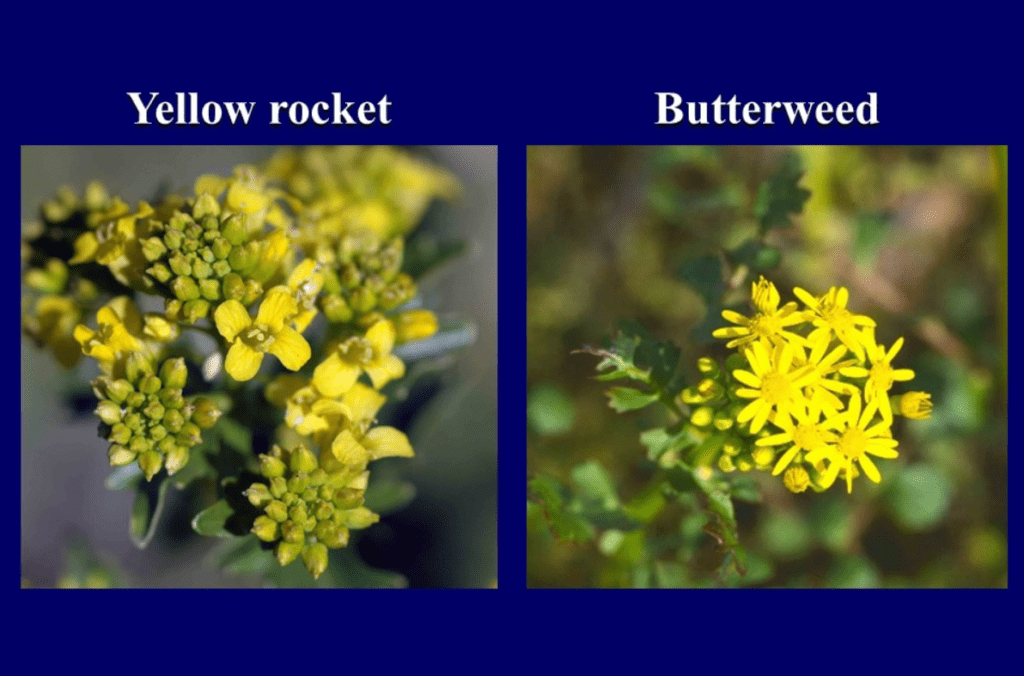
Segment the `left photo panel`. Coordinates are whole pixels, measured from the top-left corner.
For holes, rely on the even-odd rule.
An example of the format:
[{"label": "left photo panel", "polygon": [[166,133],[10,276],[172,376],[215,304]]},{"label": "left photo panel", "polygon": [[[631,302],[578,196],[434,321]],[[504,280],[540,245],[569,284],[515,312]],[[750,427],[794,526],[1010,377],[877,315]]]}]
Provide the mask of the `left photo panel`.
[{"label": "left photo panel", "polygon": [[492,146],[222,146],[23,146],[21,152],[21,571],[23,587],[358,587],[497,587],[497,400],[496,387],[497,149]]}]

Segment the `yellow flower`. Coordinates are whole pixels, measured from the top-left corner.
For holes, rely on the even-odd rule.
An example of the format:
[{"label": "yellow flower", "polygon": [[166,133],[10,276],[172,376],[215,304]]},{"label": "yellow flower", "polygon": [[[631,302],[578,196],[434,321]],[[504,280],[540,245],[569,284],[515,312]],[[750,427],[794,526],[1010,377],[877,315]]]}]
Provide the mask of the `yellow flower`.
[{"label": "yellow flower", "polygon": [[794,493],[800,493],[805,491],[810,485],[810,477],[807,471],[803,467],[795,466],[787,470],[783,477],[783,482],[786,488]]},{"label": "yellow flower", "polygon": [[292,271],[287,280],[287,287],[295,297],[299,310],[292,323],[294,328],[299,331],[304,331],[317,314],[316,299],[324,285],[324,276],[320,270],[322,266],[314,259],[307,258]]},{"label": "yellow flower", "polygon": [[56,295],[47,295],[39,298],[35,307],[35,316],[27,315],[24,319],[25,332],[32,337],[40,347],[47,346],[51,349],[59,363],[68,369],[76,365],[82,355],[82,350],[74,335],[75,328],[82,316],[82,312],[78,305],[69,298]]},{"label": "yellow flower", "polygon": [[865,387],[865,397],[867,401],[877,401],[879,409],[884,420],[891,424],[893,418],[888,393],[895,381],[908,381],[914,378],[914,372],[909,369],[893,369],[891,364],[892,360],[900,350],[904,342],[902,337],[898,338],[887,353],[883,346],[876,343],[873,329],[868,329],[863,333],[864,343],[867,348],[867,355],[872,364],[870,371],[857,365],[841,369],[842,375],[852,378],[868,378]]},{"label": "yellow flower", "polygon": [[271,289],[263,299],[254,322],[241,303],[235,300],[224,301],[217,309],[214,316],[218,331],[231,345],[225,360],[225,369],[235,380],[244,381],[253,378],[258,371],[265,353],[269,352],[277,357],[286,368],[293,371],[298,370],[309,360],[311,353],[309,344],[301,334],[285,324],[297,313],[297,307],[293,298],[287,293]]},{"label": "yellow flower", "polygon": [[754,400],[742,409],[736,419],[739,424],[751,420],[750,431],[755,434],[761,430],[773,409],[781,416],[787,414],[794,405],[808,403],[801,389],[815,378],[815,371],[809,367],[792,370],[794,347],[787,343],[776,346],[770,354],[762,342],[758,341],[743,352],[754,372],[739,370],[733,371],[733,377],[748,387],[737,389],[737,396]]},{"label": "yellow flower", "polygon": [[364,336],[354,336],[338,344],[331,353],[314,371],[313,380],[319,390],[328,396],[339,396],[348,390],[356,381],[361,373],[366,373],[372,381],[374,388],[379,389],[391,380],[402,377],[405,372],[404,363],[397,357],[391,354],[395,342],[396,332],[392,323],[387,320],[380,320],[370,327]]},{"label": "yellow flower", "polygon": [[386,457],[412,457],[414,453],[406,435],[396,428],[385,426],[380,426],[370,429],[360,438],[350,429],[343,429],[335,438],[330,447],[330,457],[326,460],[325,469],[333,472],[337,466],[354,467],[361,467],[370,461]]},{"label": "yellow flower", "polygon": [[830,333],[819,332],[810,343],[811,349],[809,354],[797,345],[795,349],[794,366],[798,368],[806,366],[813,368],[815,376],[805,387],[806,398],[819,402],[827,416],[833,416],[845,406],[836,394],[851,396],[857,387],[829,376],[857,362],[850,360],[838,362],[847,352],[845,345],[839,345],[826,354],[827,349],[832,343]]},{"label": "yellow flower", "polygon": [[833,333],[851,351],[862,361],[864,358],[864,351],[858,326],[875,326],[875,322],[868,317],[851,313],[846,307],[849,299],[849,291],[844,287],[831,287],[828,292],[817,298],[798,286],[793,293],[804,302],[811,311],[809,318],[817,328],[809,338],[813,343],[817,338],[816,333]]},{"label": "yellow flower", "polygon": [[931,395],[925,392],[915,391],[904,393],[899,399],[899,412],[906,417],[913,419],[925,419],[929,418],[932,410]]},{"label": "yellow flower", "polygon": [[786,469],[800,451],[808,452],[833,444],[837,441],[836,435],[821,425],[822,408],[819,402],[811,401],[808,407],[801,405],[793,406],[790,411],[796,419],[795,424],[789,415],[776,415],[772,422],[784,432],[762,437],[756,441],[756,446],[776,446],[792,443],[791,447],[786,451],[775,465],[772,474],[776,476]]},{"label": "yellow flower", "polygon": [[848,410],[826,421],[823,425],[836,433],[837,440],[834,446],[823,446],[807,454],[805,459],[813,464],[827,458],[831,463],[822,476],[822,484],[826,489],[834,482],[840,470],[845,470],[848,492],[852,492],[852,483],[857,468],[861,469],[872,482],[879,483],[881,479],[880,473],[869,455],[889,459],[898,457],[897,447],[898,442],[892,438],[889,424],[884,421],[868,427],[878,410],[877,398],[862,408],[861,396],[858,391],[851,398]]},{"label": "yellow flower", "polygon": [[111,370],[115,361],[131,353],[145,351],[142,314],[128,296],[120,296],[112,300],[97,312],[97,329],[93,330],[81,323],[74,328],[74,338],[80,345],[83,353],[96,359],[104,370]]},{"label": "yellow flower", "polygon": [[731,348],[748,345],[757,340],[765,341],[770,346],[784,340],[800,345],[804,344],[804,339],[800,336],[784,329],[805,322],[804,316],[796,310],[796,303],[788,303],[779,309],[781,299],[776,287],[762,276],[758,281],[752,284],[752,301],[758,312],[750,319],[732,310],[722,310],[722,317],[738,326],[722,328],[714,331],[712,335],[717,338],[730,338],[726,348]]},{"label": "yellow flower", "polygon": [[401,344],[427,338],[435,334],[438,329],[438,321],[436,316],[432,311],[421,309],[415,309],[399,313],[395,318],[397,342]]}]

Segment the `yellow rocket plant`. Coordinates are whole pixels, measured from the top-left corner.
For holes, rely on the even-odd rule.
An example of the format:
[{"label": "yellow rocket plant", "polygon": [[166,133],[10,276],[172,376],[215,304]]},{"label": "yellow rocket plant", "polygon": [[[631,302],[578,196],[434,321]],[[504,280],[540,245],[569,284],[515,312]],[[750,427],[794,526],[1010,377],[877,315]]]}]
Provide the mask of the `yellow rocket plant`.
[{"label": "yellow rocket plant", "polygon": [[[284,429],[267,452],[251,458],[255,475],[242,492],[256,514],[247,523],[256,537],[272,546],[281,566],[300,557],[313,578],[321,576],[328,564],[327,550],[347,545],[350,530],[369,527],[378,517],[363,505],[371,461],[390,456],[412,457],[413,450],[403,431],[375,423],[386,396],[380,390],[405,373],[405,363],[392,352],[396,345],[429,337],[439,328],[433,312],[409,305],[417,295],[416,281],[402,269],[405,240],[434,199],[452,197],[459,187],[450,175],[402,151],[381,146],[283,149],[262,166],[240,166],[229,176],[201,175],[189,194],[130,205],[94,182],[81,197],[66,188],[41,207],[41,222],[27,231],[22,245],[26,294],[23,322],[24,333],[68,368],[87,356],[100,368],[94,384],[101,436],[108,441],[111,466],[137,465],[146,481],[185,472],[207,430],[216,430],[222,414],[243,420],[253,392],[282,411]],[[191,330],[214,338],[214,352],[191,365],[179,338]],[[878,391],[886,376],[880,370],[872,376],[870,392]],[[889,362],[872,351],[879,364]]]}]

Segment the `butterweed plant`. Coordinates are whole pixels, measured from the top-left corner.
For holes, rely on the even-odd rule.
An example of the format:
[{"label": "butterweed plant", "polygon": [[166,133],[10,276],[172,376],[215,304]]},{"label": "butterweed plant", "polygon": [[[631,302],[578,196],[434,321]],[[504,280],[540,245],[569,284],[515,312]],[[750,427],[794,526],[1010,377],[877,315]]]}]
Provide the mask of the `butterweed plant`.
[{"label": "butterweed plant", "polygon": [[94,182],[80,195],[64,187],[40,208],[41,221],[27,229],[22,246],[26,295],[23,332],[69,369],[84,357],[96,362],[100,375],[92,382],[101,437],[108,442],[108,460],[117,469],[110,486],[136,488],[131,533],[141,547],[150,539],[168,484],[181,488],[199,479],[215,483],[220,499],[197,515],[192,526],[202,535],[237,536],[242,541],[227,558],[234,562],[269,549],[282,567],[299,558],[315,579],[327,570],[330,550],[347,547],[352,530],[367,528],[380,518],[366,504],[371,462],[388,457],[413,457],[413,448],[402,430],[377,423],[378,413],[389,399],[383,389],[406,374],[406,364],[394,351],[402,345],[431,337],[440,329],[435,313],[420,306],[415,277],[454,250],[435,247],[410,259],[405,254],[409,238],[433,200],[453,197],[459,186],[449,174],[402,151],[388,148],[337,147],[281,150],[261,166],[238,166],[230,176],[201,175],[189,195],[168,195],[132,206]]}]

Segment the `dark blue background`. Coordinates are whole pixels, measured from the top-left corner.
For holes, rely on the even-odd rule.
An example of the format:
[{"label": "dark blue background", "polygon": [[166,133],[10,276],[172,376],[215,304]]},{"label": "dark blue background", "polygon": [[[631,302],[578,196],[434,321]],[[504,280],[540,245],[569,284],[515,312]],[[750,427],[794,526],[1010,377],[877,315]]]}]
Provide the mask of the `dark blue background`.
[{"label": "dark blue background", "polygon": [[[10,235],[3,340],[7,354],[16,354],[20,334],[14,233],[18,230],[18,161],[21,144],[499,144],[499,349],[500,589],[496,591],[119,591],[100,594],[17,590],[18,543],[10,527],[19,508],[13,447],[3,494],[8,521],[5,617],[21,630],[12,652],[51,670],[54,661],[104,670],[109,663],[147,671],[151,662],[128,659],[127,653],[190,670],[214,665],[191,650],[223,656],[237,668],[288,659],[290,670],[359,668],[392,671],[400,661],[432,670],[555,669],[557,663],[581,670],[592,660],[608,669],[620,661],[634,670],[649,661],[665,662],[680,671],[709,660],[715,670],[735,670],[742,655],[784,671],[852,666],[869,669],[953,662],[951,652],[970,654],[975,669],[1006,652],[1010,591],[713,591],[641,592],[524,590],[525,342],[525,146],[531,144],[1012,144],[1018,136],[1019,37],[1009,16],[973,3],[952,17],[937,5],[910,12],[897,6],[818,5],[785,18],[777,3],[753,13],[734,4],[715,16],[702,16],[690,5],[658,10],[638,3],[567,11],[554,5],[477,6],[445,14],[432,4],[410,10],[396,4],[369,18],[341,4],[329,12],[284,5],[235,4],[226,13],[168,5],[140,5],[116,14],[93,4],[71,11],[48,5],[8,23],[2,115]],[[863,101],[867,92],[878,92],[879,126],[655,127],[655,91],[673,91],[692,101],[737,95],[741,101]],[[198,91],[203,99],[257,101],[249,127],[137,127],[127,91]],[[269,126],[269,101],[324,100],[334,90],[348,100],[390,98],[393,124],[368,128]],[[18,410],[4,406],[6,430],[17,424]]]}]

